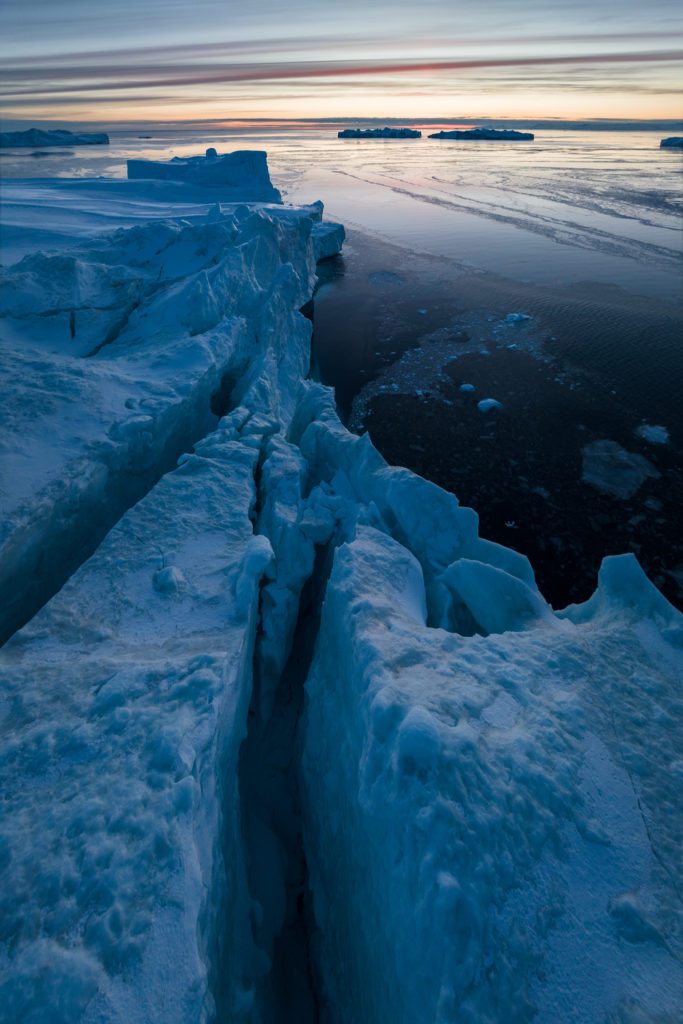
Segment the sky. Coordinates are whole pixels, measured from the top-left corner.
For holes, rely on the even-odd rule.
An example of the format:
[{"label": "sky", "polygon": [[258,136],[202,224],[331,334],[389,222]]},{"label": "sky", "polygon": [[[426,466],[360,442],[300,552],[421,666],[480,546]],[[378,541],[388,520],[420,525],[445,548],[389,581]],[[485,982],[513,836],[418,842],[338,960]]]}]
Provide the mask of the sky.
[{"label": "sky", "polygon": [[312,2],[307,0],[117,0],[0,0],[1,113],[3,119],[138,123],[324,118],[568,118],[676,118],[682,116],[683,4],[678,0],[446,0]]}]

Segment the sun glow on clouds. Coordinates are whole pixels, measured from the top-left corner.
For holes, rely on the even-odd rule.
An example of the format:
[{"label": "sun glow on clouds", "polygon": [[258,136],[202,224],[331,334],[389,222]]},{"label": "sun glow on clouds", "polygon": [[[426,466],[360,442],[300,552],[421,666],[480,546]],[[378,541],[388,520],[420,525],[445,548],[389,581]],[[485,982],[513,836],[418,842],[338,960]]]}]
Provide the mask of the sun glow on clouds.
[{"label": "sun glow on clouds", "polygon": [[306,0],[286,5],[267,0],[239,6],[230,0],[150,0],[146,3],[122,0],[116,5],[94,5],[88,0],[2,0],[3,111],[6,117],[118,122],[249,118],[420,117],[677,117],[682,109],[677,91],[683,45],[683,19],[674,0],[655,0],[646,8],[632,0],[578,0],[569,6],[554,0],[426,0],[418,5],[406,2],[362,4],[357,0],[325,9]]}]

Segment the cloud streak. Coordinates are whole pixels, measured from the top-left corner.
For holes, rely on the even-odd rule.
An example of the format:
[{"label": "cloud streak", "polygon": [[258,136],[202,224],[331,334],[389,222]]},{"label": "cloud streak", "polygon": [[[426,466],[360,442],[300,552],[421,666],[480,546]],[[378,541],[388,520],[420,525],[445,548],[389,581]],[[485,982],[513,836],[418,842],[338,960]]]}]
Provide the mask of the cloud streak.
[{"label": "cloud streak", "polygon": [[13,83],[26,77],[32,79],[33,84],[27,88],[13,88],[10,68],[6,98],[42,94],[47,90],[51,95],[101,91],[125,91],[146,88],[171,88],[204,85],[324,78],[369,77],[381,75],[418,75],[512,68],[545,67],[618,64],[667,63],[683,61],[683,50],[655,50],[547,56],[478,58],[457,60],[361,61],[323,61],[237,64],[231,65],[204,65],[190,69],[184,67],[159,69],[152,67],[134,69],[135,77],[121,79],[122,69],[81,68],[79,74],[80,82],[73,84],[61,84],[58,72],[50,74],[47,89],[30,76],[17,75]]}]

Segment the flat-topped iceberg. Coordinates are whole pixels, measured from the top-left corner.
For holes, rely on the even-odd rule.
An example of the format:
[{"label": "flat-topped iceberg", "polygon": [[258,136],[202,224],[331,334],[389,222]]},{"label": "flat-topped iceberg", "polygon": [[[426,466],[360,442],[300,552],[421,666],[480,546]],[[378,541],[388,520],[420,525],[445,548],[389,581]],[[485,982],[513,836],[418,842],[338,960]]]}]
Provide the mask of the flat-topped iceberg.
[{"label": "flat-topped iceberg", "polygon": [[660,143],[660,148],[670,148],[683,149],[683,137],[667,137],[669,138],[662,139]]},{"label": "flat-topped iceberg", "polygon": [[452,139],[468,141],[529,141],[534,139],[535,134],[508,129],[478,128],[473,129],[442,131],[430,135],[429,138],[438,139]]},{"label": "flat-topped iceberg", "polygon": [[103,145],[109,144],[109,136],[105,133],[74,133],[68,130],[54,130],[30,129],[25,131],[9,132],[0,132],[0,147],[18,147],[27,148],[65,146]]},{"label": "flat-topped iceberg", "polygon": [[266,152],[253,150],[236,151],[221,155],[213,148],[209,148],[204,156],[176,158],[166,162],[132,159],[127,161],[127,174],[129,179],[148,179],[185,182],[198,186],[228,190],[243,202],[281,202],[280,192],[272,185],[267,164]]},{"label": "flat-topped iceberg", "polygon": [[374,139],[397,138],[421,138],[422,133],[418,130],[407,128],[397,128],[386,127],[382,128],[360,129],[345,129],[337,133],[339,139]]}]

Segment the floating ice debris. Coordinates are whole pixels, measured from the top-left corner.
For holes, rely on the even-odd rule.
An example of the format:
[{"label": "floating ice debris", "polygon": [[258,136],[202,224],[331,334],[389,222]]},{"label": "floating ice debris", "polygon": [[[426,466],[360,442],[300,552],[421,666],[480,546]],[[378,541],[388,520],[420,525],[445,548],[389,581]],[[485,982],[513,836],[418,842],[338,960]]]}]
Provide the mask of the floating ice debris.
[{"label": "floating ice debris", "polygon": [[464,392],[471,392],[477,389],[475,387],[472,383],[464,383],[460,385],[459,391]]},{"label": "floating ice debris", "polygon": [[424,308],[421,308],[417,310],[417,313],[421,315],[426,315],[428,311],[428,310]]},{"label": "floating ice debris", "polygon": [[504,324],[511,325],[521,323],[527,321],[531,319],[530,315],[518,312],[514,312],[506,315],[504,319]]},{"label": "floating ice debris", "polygon": [[626,451],[617,443],[611,440],[599,440],[586,445],[582,450],[583,463],[582,480],[604,493],[624,500],[632,497],[647,478],[658,478],[660,474],[648,460],[639,454]]},{"label": "floating ice debris", "polygon": [[502,403],[492,398],[488,398],[480,401],[476,404],[480,412],[485,413],[493,409],[502,408]]},{"label": "floating ice debris", "polygon": [[669,440],[669,434],[667,428],[661,425],[643,424],[636,429],[635,433],[643,439],[654,444],[666,444]]}]

